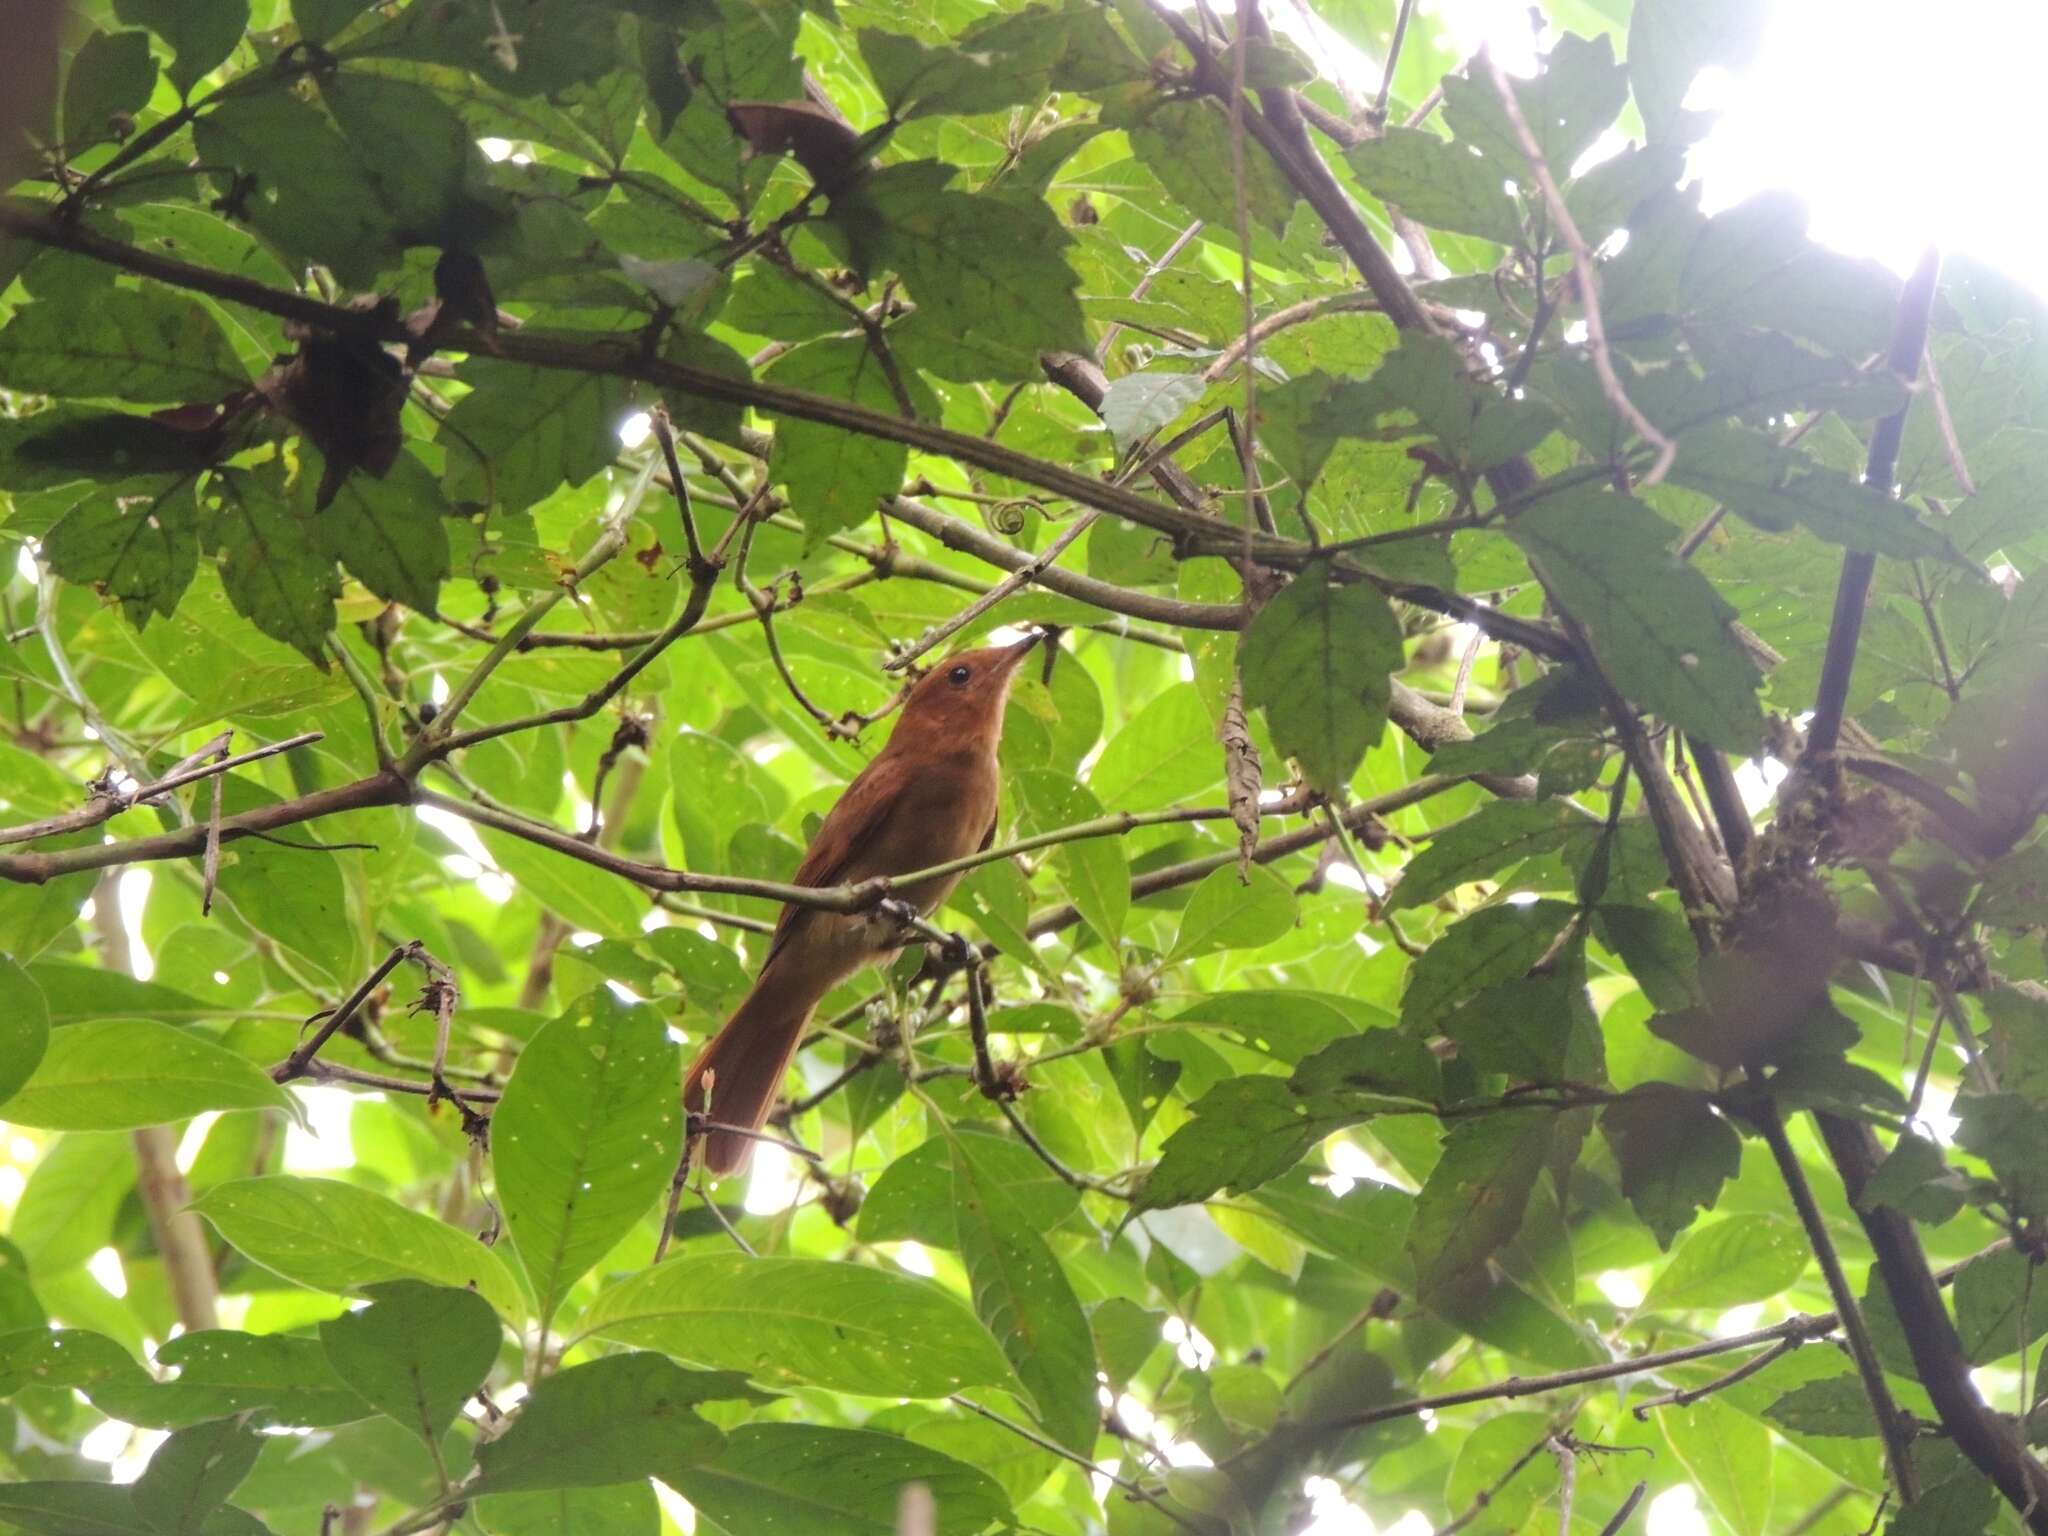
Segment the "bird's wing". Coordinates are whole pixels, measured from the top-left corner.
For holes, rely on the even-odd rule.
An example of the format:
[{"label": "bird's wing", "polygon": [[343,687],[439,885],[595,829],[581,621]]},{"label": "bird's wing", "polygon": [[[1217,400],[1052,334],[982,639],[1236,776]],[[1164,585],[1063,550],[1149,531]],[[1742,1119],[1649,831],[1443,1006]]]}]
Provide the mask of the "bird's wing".
[{"label": "bird's wing", "polygon": [[[867,852],[881,840],[894,814],[905,801],[904,791],[916,772],[909,757],[885,753],[874,758],[850,784],[825,819],[791,882],[800,887],[822,888],[847,882]],[[770,959],[785,945],[799,916],[813,909],[789,905],[781,911],[768,955]]]}]

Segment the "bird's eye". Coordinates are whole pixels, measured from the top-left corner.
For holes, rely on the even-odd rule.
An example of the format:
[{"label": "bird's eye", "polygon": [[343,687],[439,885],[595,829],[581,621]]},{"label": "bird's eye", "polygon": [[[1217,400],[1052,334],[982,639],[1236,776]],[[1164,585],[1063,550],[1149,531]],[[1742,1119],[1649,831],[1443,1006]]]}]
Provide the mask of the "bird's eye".
[{"label": "bird's eye", "polygon": [[947,676],[951,683],[957,686],[966,685],[971,675],[971,669],[966,665],[958,665],[951,669]]}]

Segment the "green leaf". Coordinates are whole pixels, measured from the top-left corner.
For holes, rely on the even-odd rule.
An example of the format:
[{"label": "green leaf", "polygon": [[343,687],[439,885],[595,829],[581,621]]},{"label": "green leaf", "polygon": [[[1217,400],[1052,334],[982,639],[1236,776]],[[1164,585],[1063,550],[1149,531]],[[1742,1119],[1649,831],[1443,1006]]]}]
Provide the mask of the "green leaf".
[{"label": "green leaf", "polygon": [[492,859],[521,889],[576,928],[627,939],[637,936],[646,903],[614,876],[507,833],[481,827],[478,833]]},{"label": "green leaf", "polygon": [[[787,486],[792,507],[804,521],[810,544],[866,521],[883,498],[895,495],[902,488],[908,455],[907,447],[823,424],[786,418],[778,424],[772,473]],[[852,402],[887,415],[902,414],[882,361],[862,337],[830,337],[801,345],[777,359],[769,374],[771,383]]]},{"label": "green leaf", "polygon": [[681,1152],[680,1064],[666,1027],[651,1007],[621,1003],[607,987],[599,987],[528,1041],[493,1117],[492,1156],[505,1222],[533,1284],[544,1329],[568,1288],[620,1240],[660,1197],[672,1178]]},{"label": "green leaf", "polygon": [[1710,1507],[1740,1536],[1763,1536],[1768,1529],[1773,1489],[1773,1441],[1766,1426],[1712,1397],[1681,1408],[1661,1410],[1659,1420],[1671,1449]]},{"label": "green leaf", "polygon": [[1094,1345],[1084,1314],[1060,1263],[1025,1213],[998,1181],[988,1178],[962,1140],[953,1137],[950,1146],[958,1238],[978,1316],[996,1338],[1038,1408],[1039,1420],[1051,1437],[1080,1456],[1092,1456],[1101,1416],[1095,1377]]},{"label": "green leaf", "polygon": [[578,1323],[581,1331],[656,1349],[714,1368],[744,1371],[769,1386],[811,1385],[871,1395],[930,1397],[1009,1379],[1009,1367],[997,1344],[967,1310],[938,1287],[907,1275],[821,1260],[720,1254],[675,1259],[614,1285],[599,1295]]},{"label": "green leaf", "polygon": [[63,92],[63,135],[66,148],[74,153],[94,143],[124,136],[114,121],[140,111],[147,104],[158,73],[146,33],[135,30],[114,32],[94,31],[72,57]]},{"label": "green leaf", "polygon": [[[1023,202],[944,189],[953,169],[930,160],[891,165],[869,176],[854,192],[833,199],[833,217],[861,225],[858,238],[872,245],[877,261],[899,272],[920,310],[920,324],[928,330],[973,343],[979,368],[963,378],[1037,378],[1040,352],[1088,349],[1082,311],[1075,293],[1079,280],[1063,258],[1070,237],[1043,201]],[[927,359],[946,377],[954,376],[942,358]]]},{"label": "green leaf", "polygon": [[1958,559],[1944,531],[1921,521],[1908,503],[1884,494],[1841,471],[1821,467],[1804,455],[1781,447],[1766,434],[1722,423],[1712,423],[1684,434],[1668,479],[1711,497],[1755,525],[1773,533],[1801,525],[1821,539],[1851,549],[1900,558]]},{"label": "green leaf", "polygon": [[655,1353],[630,1353],[593,1360],[550,1376],[540,1384],[506,1433],[478,1448],[479,1491],[492,1493],[578,1487],[597,1487],[656,1476],[676,1488],[687,1470],[718,1456],[725,1437],[694,1410],[697,1404],[730,1391]]},{"label": "green leaf", "polygon": [[1417,1287],[1424,1295],[1474,1272],[1518,1233],[1534,1182],[1551,1149],[1558,1118],[1552,1110],[1507,1110],[1454,1124],[1443,1137],[1442,1156],[1419,1193],[1406,1247],[1415,1264]]},{"label": "green leaf", "polygon": [[1684,109],[1683,102],[1698,71],[1713,64],[1738,73],[1752,60],[1762,40],[1766,13],[1765,0],[1639,0],[1631,9],[1627,50],[1631,85],[1652,142],[1695,139],[1713,119],[1712,114]]},{"label": "green leaf", "polygon": [[1774,1297],[1795,1282],[1805,1269],[1811,1255],[1798,1228],[1780,1218],[1743,1213],[1695,1229],[1657,1272],[1640,1307],[1644,1312],[1707,1309],[1722,1310]]},{"label": "green leaf", "polygon": [[1666,1084],[1649,1084],[1604,1108],[1599,1121],[1622,1172],[1622,1191],[1664,1249],[1694,1218],[1696,1210],[1713,1208],[1724,1182],[1737,1176],[1741,1165],[1740,1135],[1712,1108],[1708,1095]]},{"label": "green leaf", "polygon": [[1989,1163],[2002,1188],[2023,1215],[2048,1215],[2048,1111],[2018,1094],[1963,1095],[1954,1102],[1959,1122],[1955,1143]]},{"label": "green leaf", "polygon": [[1143,810],[1166,806],[1221,784],[1224,763],[1211,718],[1195,689],[1169,688],[1141,707],[1108,742],[1088,776],[1088,786],[1105,808],[1121,811]]},{"label": "green leaf", "polygon": [[1956,1277],[1954,1289],[1957,1331],[1972,1365],[1986,1365],[2018,1353],[2048,1330],[2048,1288],[2036,1264],[2020,1251],[2008,1248],[1971,1259]]},{"label": "green leaf", "polygon": [[1234,865],[1214,871],[1193,888],[1184,911],[1168,961],[1184,961],[1221,950],[1256,948],[1270,943],[1296,927],[1297,902],[1289,883],[1263,865],[1253,865],[1245,882]]},{"label": "green leaf", "polygon": [[263,1436],[239,1419],[230,1417],[175,1432],[157,1448],[145,1470],[128,1491],[144,1523],[165,1536],[199,1536],[211,1527],[211,1519],[250,1472],[263,1445]]},{"label": "green leaf", "polygon": [[[1187,212],[1224,231],[1234,228],[1239,195],[1227,117],[1204,102],[1166,98],[1162,93],[1146,93],[1129,113],[1105,112],[1103,120],[1128,132],[1134,155]],[[1296,205],[1295,194],[1267,155],[1243,155],[1245,200],[1252,223],[1277,235],[1284,231]]]},{"label": "green leaf", "polygon": [[145,26],[156,33],[175,53],[175,61],[166,73],[181,94],[188,94],[194,84],[230,56],[248,28],[249,16],[248,0],[212,0],[206,4],[192,4],[185,0],[115,0],[114,12],[121,21],[132,26]]},{"label": "green leaf", "polygon": [[1762,739],[1764,722],[1756,697],[1757,667],[1728,630],[1734,612],[1703,575],[1668,552],[1673,530],[1635,500],[1612,492],[1575,492],[1542,501],[1515,518],[1508,528],[1564,608],[1587,629],[1596,655],[1618,689],[1632,701],[1724,749],[1748,755]]},{"label": "green leaf", "polygon": [[[1128,452],[1148,435],[1164,428],[1202,397],[1208,387],[1200,374],[1159,370],[1145,370],[1121,376],[1108,385],[1097,411],[1121,451]],[[1157,537],[1146,530],[1146,537]]]},{"label": "green leaf", "polygon": [[[157,1536],[157,1528],[144,1522],[134,1504],[132,1486],[72,1481],[30,1480],[0,1486],[0,1520],[40,1536]],[[198,1528],[206,1536],[259,1536],[267,1528],[239,1511],[222,1510]]]},{"label": "green leaf", "polygon": [[1621,957],[1645,997],[1659,1010],[1673,1011],[1701,1007],[1706,999],[1699,972],[1698,951],[1690,929],[1682,917],[1664,907],[1604,904],[1594,910],[1594,926],[1600,940]]},{"label": "green leaf", "polygon": [[569,1488],[483,1496],[474,1507],[490,1536],[660,1536],[663,1528],[660,1506],[651,1483],[643,1481],[592,1488]]},{"label": "green leaf", "polygon": [[153,285],[136,290],[109,288],[82,302],[44,301],[22,305],[0,331],[0,376],[11,390],[60,396],[106,398],[149,404],[214,399],[249,387],[249,377],[212,314],[197,301]]},{"label": "green leaf", "polygon": [[39,1066],[7,1104],[7,1118],[15,1123],[57,1130],[124,1130],[172,1122],[209,1110],[285,1107],[290,1102],[283,1090],[249,1060],[192,1032],[145,1020],[101,1019],[72,1025],[52,1034]]},{"label": "green leaf", "polygon": [[1390,126],[1381,137],[1366,140],[1345,155],[1367,190],[1424,225],[1516,247],[1522,238],[1519,212],[1506,190],[1501,166],[1427,130]]},{"label": "green leaf", "polygon": [[1948,1168],[1939,1145],[1910,1131],[1902,1131],[1879,1167],[1864,1185],[1859,1204],[1868,1209],[1890,1206],[1917,1220],[1938,1226],[1958,1214],[1966,1200],[1966,1182],[1961,1174]]},{"label": "green leaf", "polygon": [[334,1180],[279,1175],[226,1182],[204,1193],[192,1204],[236,1250],[285,1278],[317,1290],[352,1293],[388,1281],[411,1279],[458,1288],[474,1287],[503,1317],[518,1318],[526,1312],[519,1288],[503,1261],[473,1238],[383,1196]]},{"label": "green leaf", "polygon": [[41,542],[41,560],[67,582],[92,586],[120,601],[131,622],[141,629],[153,614],[169,618],[198,571],[197,508],[194,477],[184,476],[142,498],[89,496],[52,527]]},{"label": "green leaf", "polygon": [[[398,234],[390,213],[344,137],[318,105],[290,90],[268,90],[241,95],[212,107],[193,124],[193,147],[225,195],[232,193],[238,180],[259,190],[234,202],[243,221],[287,258],[293,269],[308,261],[326,264],[344,285],[367,286],[397,253]],[[481,373],[489,364],[475,360],[464,368]]]},{"label": "green leaf", "polygon": [[954,1202],[953,1148],[957,1143],[975,1163],[980,1182],[998,1188],[1037,1233],[1057,1228],[1079,1205],[1079,1192],[1063,1181],[1020,1141],[961,1125],[952,1140],[935,1135],[890,1164],[869,1191],[859,1213],[857,1233],[867,1243],[914,1240],[927,1245],[957,1249],[960,1245]]},{"label": "green leaf", "polygon": [[1457,1003],[1495,983],[1522,977],[1551,949],[1564,925],[1576,914],[1573,905],[1552,899],[1526,903],[1504,903],[1469,914],[1435,940],[1412,967],[1402,1005],[1402,1022],[1413,1031],[1427,1031]]},{"label": "green leaf", "polygon": [[154,1354],[157,1366],[177,1372],[172,1381],[147,1383],[133,1394],[121,1387],[122,1397],[102,1397],[105,1410],[132,1422],[174,1428],[232,1415],[249,1415],[258,1423],[310,1428],[329,1427],[365,1418],[375,1410],[333,1369],[317,1339],[216,1329],[183,1334],[160,1345]]},{"label": "green leaf", "polygon": [[[1075,840],[1057,846],[1050,857],[1061,883],[1090,927],[1105,945],[1114,947],[1121,939],[1130,904],[1130,875],[1121,839],[1107,837]],[[1089,788],[1063,773],[1050,770],[1030,770],[1014,777],[1018,801],[1027,809],[1035,831],[1048,831],[1101,817],[1105,810]]]},{"label": "green leaf", "polygon": [[446,446],[450,500],[497,506],[509,512],[521,512],[565,483],[579,487],[610,465],[619,452],[618,426],[628,413],[633,387],[615,378],[473,358],[464,367],[464,377],[474,387],[441,422],[440,441]]},{"label": "green leaf", "polygon": [[266,634],[291,645],[325,671],[324,644],[333,627],[333,607],[341,592],[332,557],[322,552],[308,523],[294,514],[268,473],[229,469],[211,476],[201,503],[201,525],[207,549],[219,557],[222,586],[234,607]]},{"label": "green leaf", "polygon": [[[1620,113],[1627,100],[1627,72],[1615,60],[1611,40],[1603,34],[1591,38],[1567,31],[1558,38],[1535,77],[1509,80],[1523,119],[1553,175],[1561,181]],[[1511,124],[1490,71],[1484,63],[1477,63],[1443,80],[1445,120],[1460,141],[1484,153],[1510,177],[1525,184],[1531,178],[1520,131]]]},{"label": "green leaf", "polygon": [[[1467,1528],[1492,1536],[1505,1536],[1521,1527],[1558,1486],[1556,1458],[1546,1449],[1531,1461],[1523,1462],[1524,1453],[1545,1440],[1551,1427],[1543,1414],[1531,1412],[1496,1413],[1466,1436],[1445,1484],[1444,1496],[1449,1508],[1473,1511],[1476,1520]],[[1512,1478],[1507,1474],[1519,1463],[1523,1464]]]},{"label": "green leaf", "polygon": [[136,1174],[132,1142],[126,1134],[74,1133],[58,1138],[38,1161],[15,1208],[9,1234],[38,1273],[55,1273],[76,1267],[109,1242],[116,1211],[133,1190]]},{"label": "green leaf", "polygon": [[1388,675],[1402,665],[1401,631],[1385,599],[1369,583],[1334,584],[1322,563],[1312,563],[1257,614],[1241,643],[1239,660],[1247,704],[1262,708],[1279,750],[1299,761],[1310,784],[1329,793],[1343,790],[1365,754],[1383,735],[1391,689]]},{"label": "green leaf", "polygon": [[910,1483],[922,1484],[932,1497],[936,1536],[971,1536],[993,1522],[1010,1520],[1008,1504],[997,1485],[982,1472],[910,1441],[871,1431],[789,1423],[743,1425],[728,1437],[724,1453],[713,1462],[681,1472],[674,1486],[712,1524],[725,1531],[772,1530],[779,1536],[895,1536],[902,1491]]},{"label": "green leaf", "polygon": [[1776,1398],[1764,1411],[1765,1417],[1792,1433],[1824,1437],[1877,1438],[1879,1431],[1865,1388],[1857,1375],[1847,1373],[1808,1382]]},{"label": "green leaf", "polygon": [[377,1409],[416,1434],[429,1446],[438,1445],[463,1405],[487,1377],[497,1357],[503,1330],[490,1305],[474,1292],[410,1281],[396,1281],[368,1288],[373,1304],[320,1324],[320,1339],[334,1372]]},{"label": "green leaf", "polygon": [[[440,584],[451,572],[450,548],[442,520],[445,505],[437,482],[415,455],[402,452],[381,479],[364,472],[348,475],[326,509],[310,520],[320,546],[375,595],[430,616],[437,611]],[[304,474],[301,483],[309,491],[318,478]]]},{"label": "green leaf", "polygon": [[44,994],[27,972],[8,955],[0,952],[0,994],[9,1000],[4,1012],[0,1012],[0,1105],[6,1105],[34,1074],[45,1055],[50,1036],[50,1021]]},{"label": "green leaf", "polygon": [[1426,848],[1406,863],[1385,904],[1395,910],[1436,900],[1463,885],[1491,878],[1505,880],[1523,860],[1561,848],[1575,833],[1593,826],[1588,817],[1574,806],[1556,801],[1495,801],[1468,817],[1435,830]]}]

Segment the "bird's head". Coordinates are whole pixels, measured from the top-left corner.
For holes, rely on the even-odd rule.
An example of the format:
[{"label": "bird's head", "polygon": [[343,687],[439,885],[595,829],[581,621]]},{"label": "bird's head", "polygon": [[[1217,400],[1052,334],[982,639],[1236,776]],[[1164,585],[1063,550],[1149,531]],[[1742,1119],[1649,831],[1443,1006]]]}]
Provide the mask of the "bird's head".
[{"label": "bird's head", "polygon": [[940,744],[982,743],[991,751],[1000,736],[1009,691],[1018,666],[1045,636],[1035,633],[1011,645],[970,650],[950,656],[917,681],[905,702],[892,741],[911,732],[918,740]]}]

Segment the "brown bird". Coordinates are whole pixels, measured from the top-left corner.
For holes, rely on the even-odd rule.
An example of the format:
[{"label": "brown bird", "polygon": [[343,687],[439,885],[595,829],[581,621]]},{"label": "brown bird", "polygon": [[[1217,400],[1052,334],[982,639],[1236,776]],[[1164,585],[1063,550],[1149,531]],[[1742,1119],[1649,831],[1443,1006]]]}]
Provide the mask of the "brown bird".
[{"label": "brown bird", "polygon": [[[960,858],[989,847],[995,834],[1000,790],[997,750],[1014,671],[1042,637],[1036,634],[1013,645],[962,652],[919,680],[908,695],[889,741],[849,786],[823,822],[792,883],[817,888],[899,875]],[[791,905],[781,911],[762,970],[748,996],[698,1057],[685,1080],[684,1104],[719,1124],[758,1130],[767,1118],[815,1007],[839,982],[905,943],[904,925],[882,910],[838,913]],[[736,1130],[712,1129],[706,1136],[704,1164],[715,1175],[738,1173],[748,1162],[754,1140]],[[956,873],[895,890],[891,896],[926,915],[939,906],[961,877]]]}]

